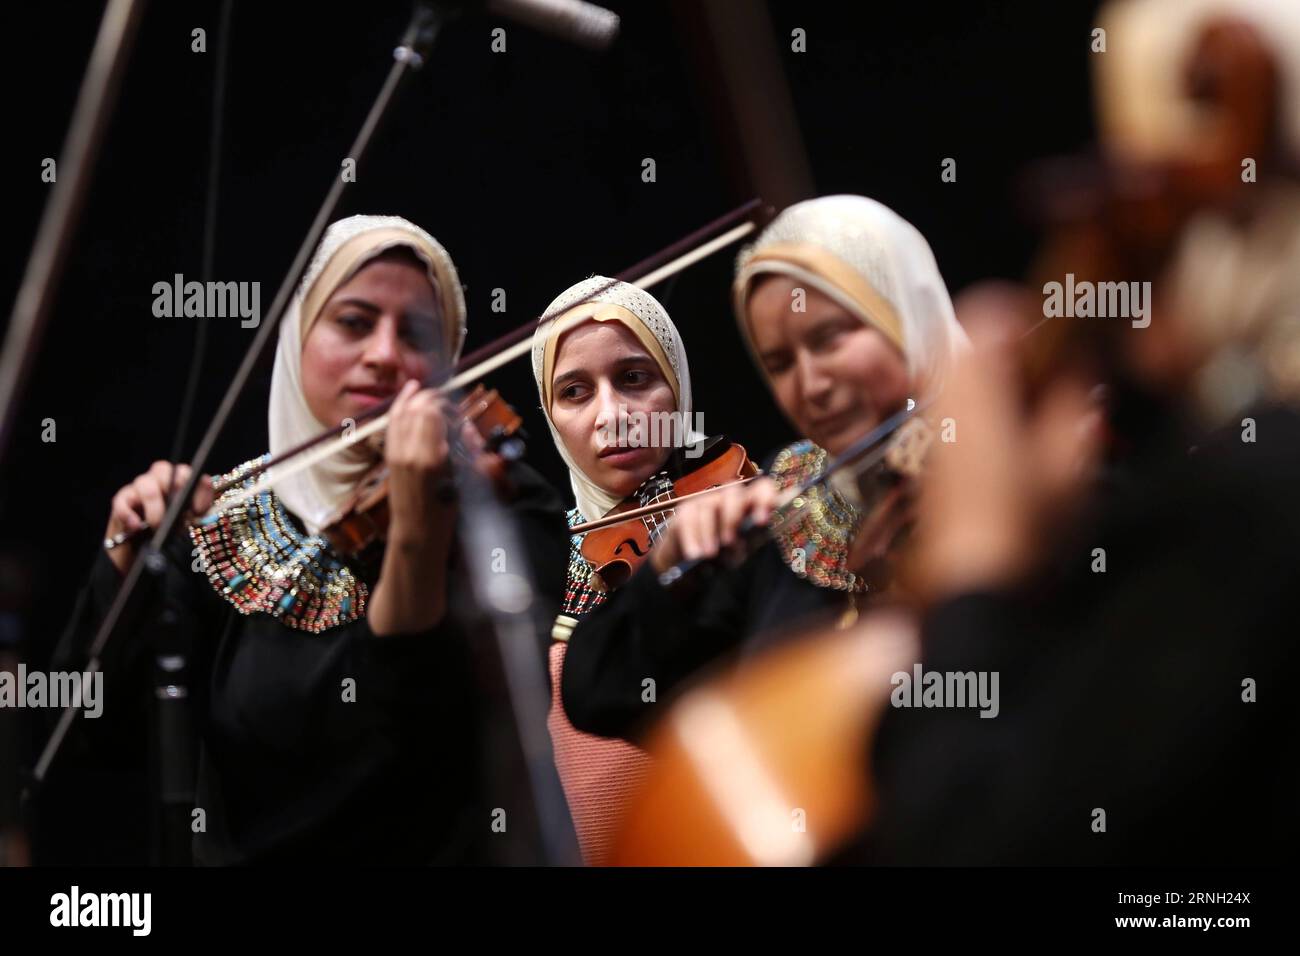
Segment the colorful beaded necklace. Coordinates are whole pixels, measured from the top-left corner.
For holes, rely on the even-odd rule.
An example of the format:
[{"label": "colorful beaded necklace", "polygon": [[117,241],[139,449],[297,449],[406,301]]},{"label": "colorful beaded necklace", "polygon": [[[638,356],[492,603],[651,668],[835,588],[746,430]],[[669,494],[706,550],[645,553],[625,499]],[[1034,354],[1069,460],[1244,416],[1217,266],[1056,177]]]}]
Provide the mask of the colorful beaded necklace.
[{"label": "colorful beaded necklace", "polygon": [[[835,489],[823,484],[790,503],[794,510],[788,519],[772,526],[780,557],[796,574],[817,586],[858,594],[867,591],[866,580],[845,567],[851,545],[862,521],[861,513]],[[826,464],[827,452],[805,438],[788,446],[778,454],[768,474],[782,489],[805,483],[820,475]]]},{"label": "colorful beaded necklace", "polygon": [[[368,596],[368,586],[334,555],[323,537],[304,535],[274,493],[266,491],[247,501],[220,511],[189,529],[204,571],[215,590],[241,614],[266,613],[287,626],[315,634],[363,617]],[[269,455],[244,463],[231,472],[212,480],[214,484],[242,477]],[[228,498],[254,481],[250,476],[225,494]]]},{"label": "colorful beaded necklace", "polygon": [[[578,621],[606,600],[608,593],[588,562],[582,554],[582,547],[586,533],[572,535],[563,607],[552,630],[552,639],[567,641]],[[630,499],[644,505],[663,500],[671,494],[672,482],[665,470],[648,477]],[[652,544],[662,535],[666,526],[666,518],[643,518]],[[576,506],[567,513],[567,523],[570,528],[586,521]]]},{"label": "colorful beaded necklace", "polygon": [[[552,630],[552,639],[567,641],[578,621],[585,615],[603,603],[607,596],[605,591],[591,585],[592,568],[580,551],[586,534],[577,534],[570,537],[571,545],[567,570],[565,592],[561,612],[558,616]],[[568,528],[586,521],[576,506],[566,514]]]}]

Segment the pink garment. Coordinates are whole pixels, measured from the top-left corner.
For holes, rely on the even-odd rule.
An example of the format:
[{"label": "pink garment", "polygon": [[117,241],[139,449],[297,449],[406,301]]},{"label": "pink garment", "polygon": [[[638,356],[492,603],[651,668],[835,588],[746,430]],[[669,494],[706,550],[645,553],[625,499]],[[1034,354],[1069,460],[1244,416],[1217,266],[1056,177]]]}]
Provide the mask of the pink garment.
[{"label": "pink garment", "polygon": [[563,710],[560,695],[560,678],[567,645],[562,642],[553,642],[549,655],[552,701],[548,722],[557,770],[564,789],[584,860],[588,866],[608,865],[622,816],[632,796],[643,781],[650,762],[648,755],[625,741],[586,734],[573,727]]}]

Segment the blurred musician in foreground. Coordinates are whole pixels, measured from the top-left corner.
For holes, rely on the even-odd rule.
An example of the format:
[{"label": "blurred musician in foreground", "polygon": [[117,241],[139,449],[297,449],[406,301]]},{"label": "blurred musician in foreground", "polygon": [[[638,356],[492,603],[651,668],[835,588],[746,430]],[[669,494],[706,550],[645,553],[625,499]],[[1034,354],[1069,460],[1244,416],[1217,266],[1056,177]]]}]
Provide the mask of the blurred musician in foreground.
[{"label": "blurred musician in foreground", "polygon": [[[1300,374],[1300,212],[1294,175],[1300,144],[1300,10],[1289,2],[1145,2],[1108,7],[1102,18],[1112,52],[1098,57],[1101,116],[1114,192],[1055,235],[1043,266],[1053,279],[1151,280],[1154,298],[1147,326],[1121,317],[1048,318],[1045,339],[1058,349],[1051,376],[1025,401],[1025,354],[1040,346],[997,297],[976,294],[960,312],[977,349],[951,376],[941,411],[957,421],[957,442],[936,445],[920,500],[913,582],[929,603],[921,624],[924,673],[999,675],[1000,701],[994,720],[945,700],[927,707],[908,694],[888,705],[873,754],[880,804],[865,858],[887,863],[1191,864],[1282,862],[1297,849],[1295,766],[1276,743],[1293,724],[1283,699],[1298,659],[1294,617],[1300,574],[1294,555],[1300,536]],[[1110,481],[1101,489],[1084,480],[1103,450],[1088,395],[1097,380],[1108,383]]]}]

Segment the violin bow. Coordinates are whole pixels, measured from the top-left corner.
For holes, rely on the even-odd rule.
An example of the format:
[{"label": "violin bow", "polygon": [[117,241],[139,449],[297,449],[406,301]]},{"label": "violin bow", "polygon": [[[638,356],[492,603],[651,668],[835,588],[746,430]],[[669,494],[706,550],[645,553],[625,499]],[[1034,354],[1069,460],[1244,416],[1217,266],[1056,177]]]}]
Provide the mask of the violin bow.
[{"label": "violin bow", "polygon": [[569,528],[569,533],[573,535],[582,534],[625,522],[672,511],[681,504],[691,500],[701,498],[729,488],[749,483],[759,477],[763,477],[763,472],[754,475],[662,501],[615,514],[609,514],[601,518],[576,525]]},{"label": "violin bow", "polygon": [[[531,351],[531,337],[539,325],[555,321],[577,306],[590,301],[621,281],[646,289],[674,275],[758,229],[754,214],[762,208],[762,200],[754,198],[629,268],[579,301],[557,312],[526,323],[461,359],[438,388],[452,392]],[[203,519],[258,495],[272,485],[295,474],[353,444],[387,428],[392,398],[361,415],[350,432],[347,425],[336,426],[215,487],[213,505]],[[260,476],[259,480],[217,504],[222,495],[253,476]],[[582,316],[571,316],[561,327],[561,331],[586,321]]]},{"label": "violin bow", "polygon": [[[792,490],[786,492],[787,500],[773,509],[773,516],[780,521],[790,520],[792,513],[801,511],[807,503],[806,494],[827,482],[841,470],[850,469],[859,474],[877,463],[889,451],[886,442],[931,403],[928,399],[925,403],[916,403],[910,408],[905,408],[887,418],[833,459],[818,475]],[[698,566],[711,562],[714,558],[697,558],[680,562],[659,575],[660,584],[666,588],[674,585]],[[739,529],[739,539],[743,541],[759,531],[765,532],[773,525],[759,526],[747,517]]]}]

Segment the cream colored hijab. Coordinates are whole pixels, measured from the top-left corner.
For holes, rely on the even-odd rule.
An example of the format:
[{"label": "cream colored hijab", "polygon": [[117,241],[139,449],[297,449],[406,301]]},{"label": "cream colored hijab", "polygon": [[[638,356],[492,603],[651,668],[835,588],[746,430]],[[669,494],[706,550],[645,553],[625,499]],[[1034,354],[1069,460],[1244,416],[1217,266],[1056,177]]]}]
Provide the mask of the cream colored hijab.
[{"label": "cream colored hijab", "polygon": [[[340,423],[319,421],[308,407],[302,388],[301,358],[303,345],[326,300],[368,262],[392,247],[410,248],[424,262],[438,298],[446,355],[451,363],[458,358],[466,334],[466,308],[459,278],[446,249],[424,230],[400,217],[358,215],[333,223],[326,232],[281,323],[273,372],[268,416],[270,453],[274,456]],[[377,462],[381,453],[371,444],[359,442],[275,484],[275,492],[287,507],[302,520],[310,534],[316,534],[352,491],[363,474]]]},{"label": "cream colored hijab", "polygon": [[754,352],[746,305],[756,280],[764,274],[786,275],[825,294],[867,324],[879,330],[904,356],[917,398],[940,387],[943,372],[957,349],[967,345],[967,338],[956,321],[951,300],[928,243],[916,228],[883,204],[869,198],[852,195],[835,195],[801,202],[784,210],[739,256],[732,300],[742,335],[761,370]]},{"label": "cream colored hijab", "polygon": [[[1184,227],[1168,272],[1171,312],[1187,339],[1207,356],[1207,363],[1196,374],[1195,385],[1199,408],[1213,426],[1236,420],[1250,406],[1265,400],[1295,401],[1300,395],[1300,191],[1290,179],[1279,178],[1247,187],[1259,192],[1256,213],[1244,219],[1227,210],[1205,207]],[[1300,0],[1111,0],[1098,13],[1098,25],[1106,31],[1108,52],[1093,58],[1098,119],[1105,151],[1123,161],[1156,162],[1193,156],[1204,142],[1220,135],[1217,116],[1191,94],[1186,74],[1189,59],[1210,22],[1224,17],[1252,25],[1271,54],[1278,72],[1278,133],[1293,161],[1300,158]]]},{"label": "cream colored hijab", "polygon": [[1158,161],[1193,153],[1204,137],[1217,135],[1213,117],[1190,95],[1184,69],[1204,27],[1214,18],[1238,18],[1254,26],[1273,53],[1280,74],[1280,132],[1293,155],[1300,156],[1300,3],[1295,0],[1111,0],[1098,12],[1098,26],[1106,31],[1107,52],[1093,56],[1095,95],[1103,145],[1107,152],[1132,161]]},{"label": "cream colored hijab", "polygon": [[[617,321],[629,329],[646,348],[673,389],[677,410],[689,422],[693,410],[690,378],[686,353],[677,329],[660,303],[648,293],[635,286],[600,276],[594,276],[569,288],[553,301],[544,314],[555,318],[540,323],[533,334],[532,365],[542,407],[557,450],[568,467],[577,507],[585,520],[594,520],[603,516],[621,502],[622,498],[603,489],[582,472],[569,452],[551,417],[552,384],[561,323],[580,318],[595,321]],[[698,440],[701,436],[691,432],[688,441]]]}]

